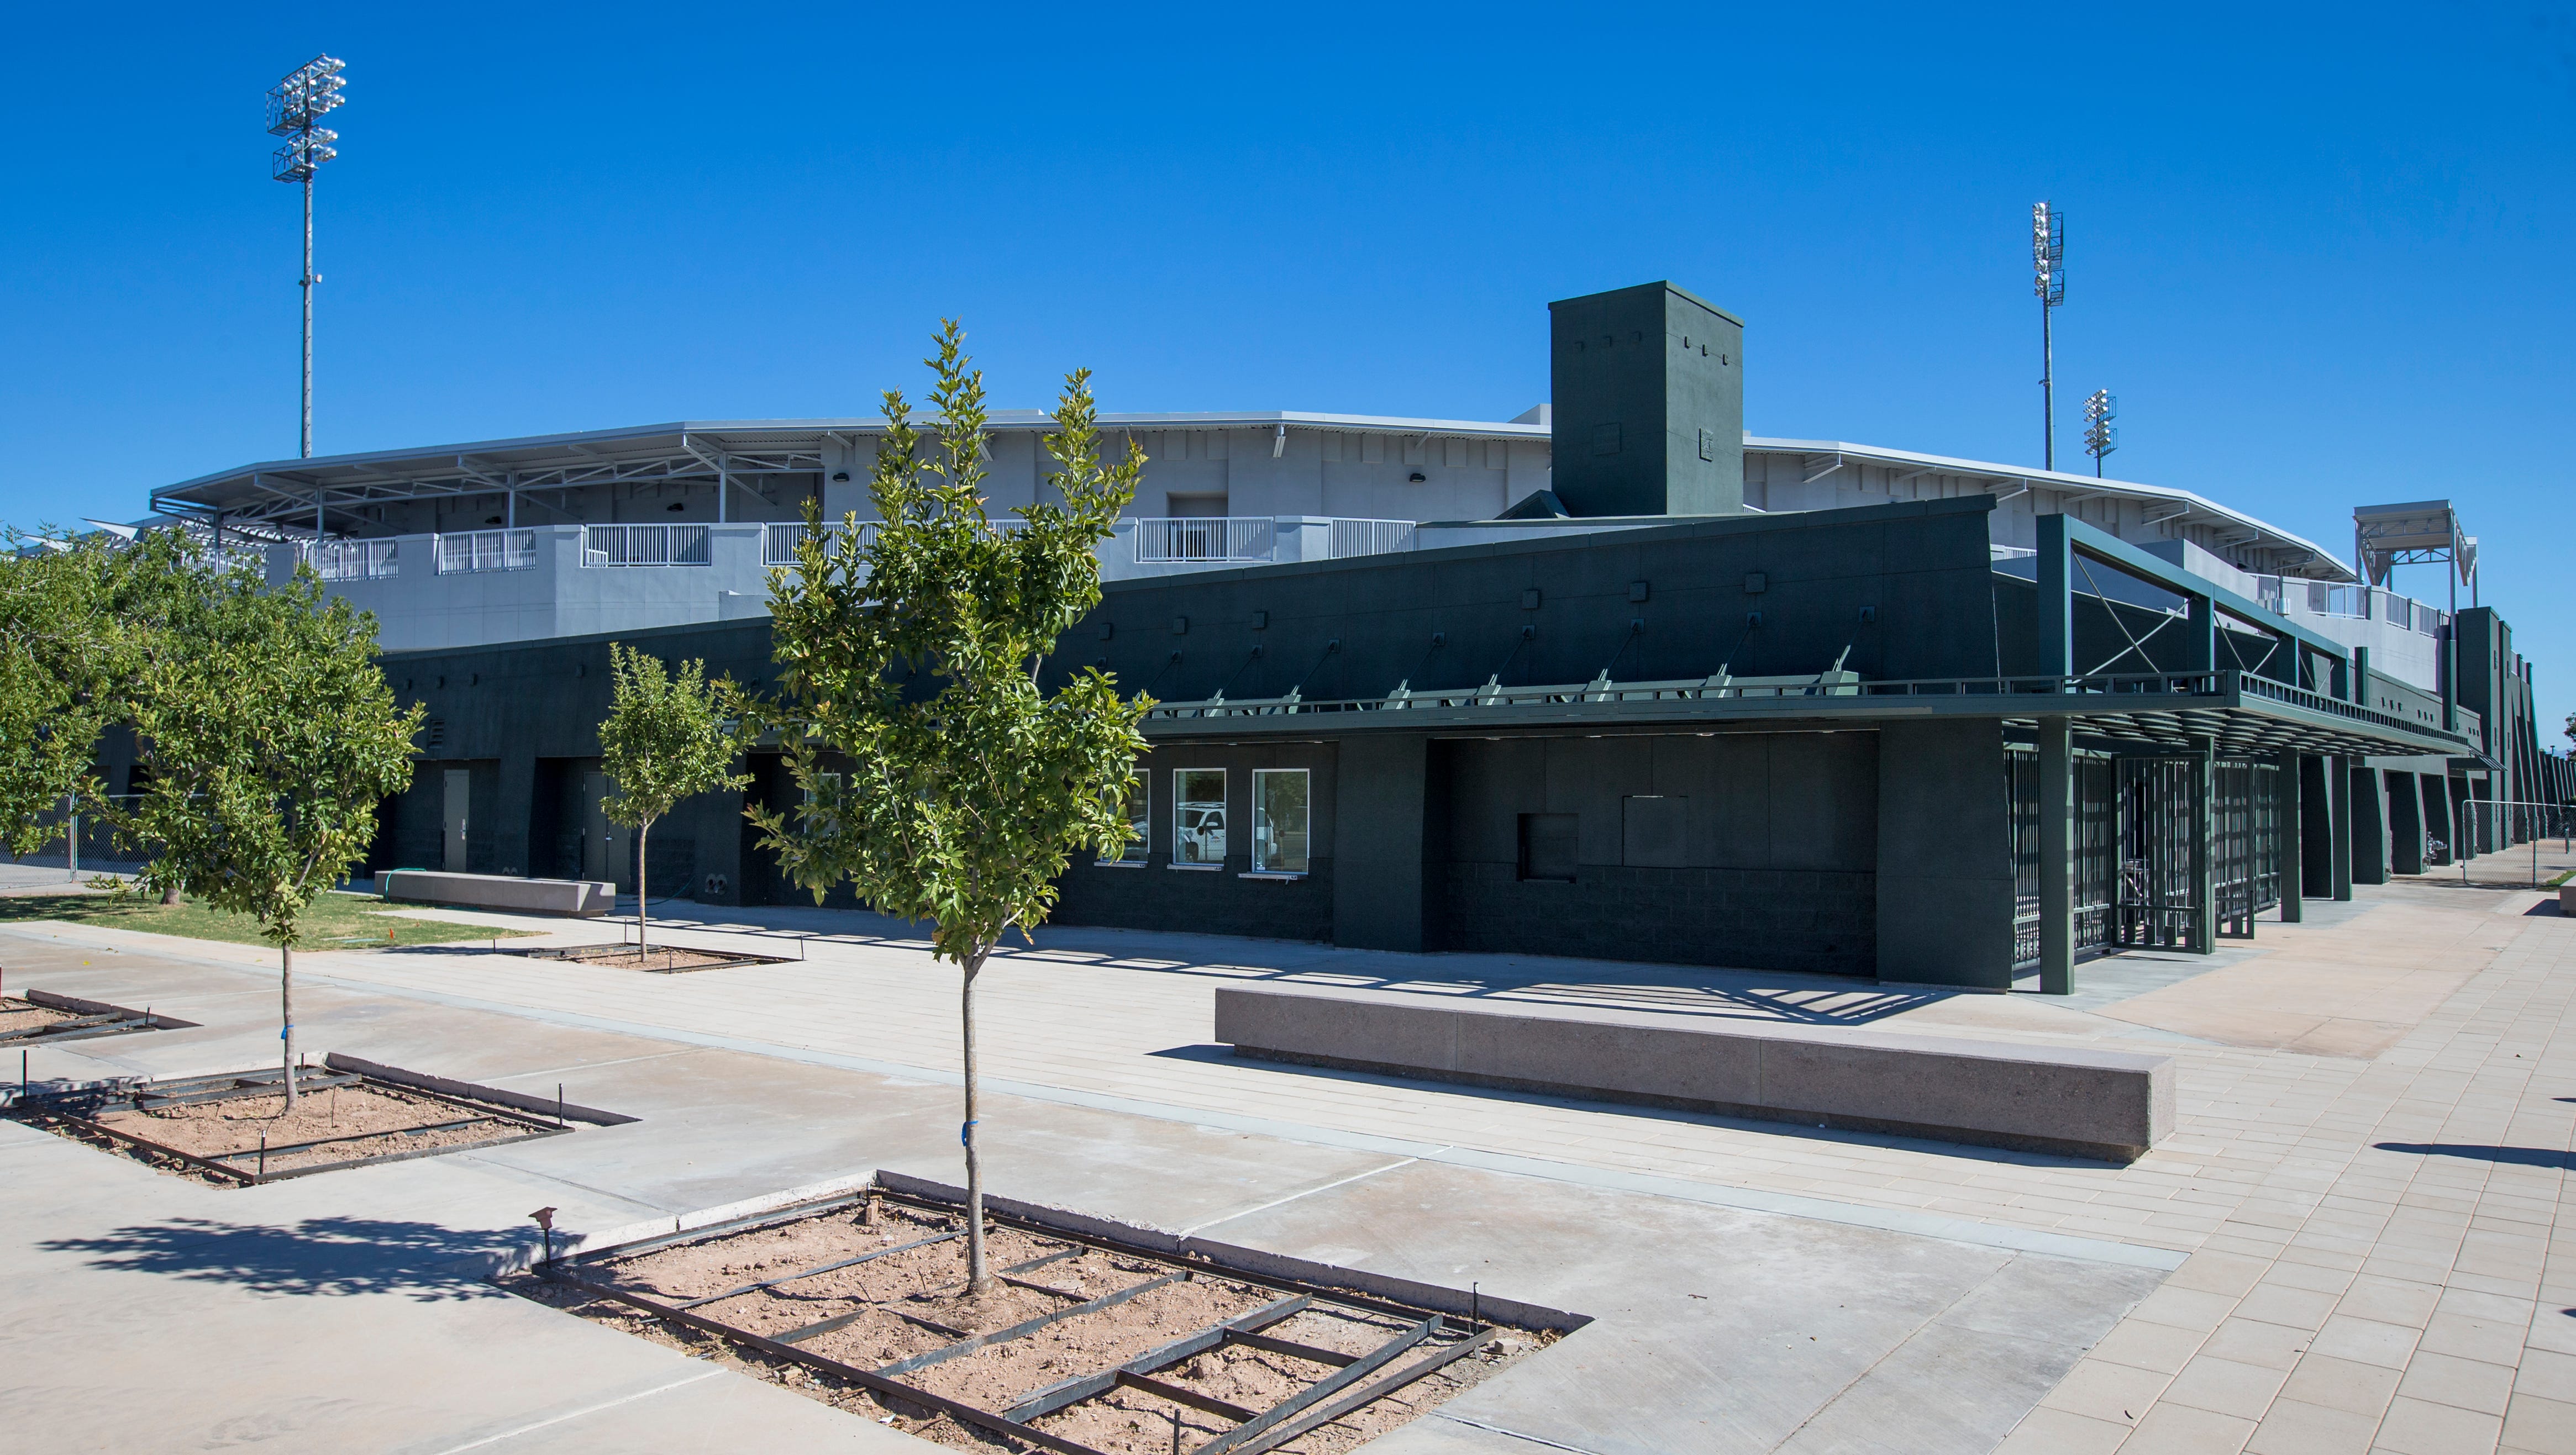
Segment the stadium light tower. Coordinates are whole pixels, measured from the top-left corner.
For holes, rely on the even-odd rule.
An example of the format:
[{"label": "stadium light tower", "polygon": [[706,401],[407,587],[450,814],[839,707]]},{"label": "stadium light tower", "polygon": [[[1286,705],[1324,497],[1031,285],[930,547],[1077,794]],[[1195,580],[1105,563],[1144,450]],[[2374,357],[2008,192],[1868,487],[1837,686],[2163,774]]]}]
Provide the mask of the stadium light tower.
[{"label": "stadium light tower", "polygon": [[2045,199],[2032,207],[2032,251],[2034,267],[2034,290],[2043,307],[2043,366],[2044,468],[2054,471],[2053,356],[2052,311],[2063,303],[2065,287],[2064,260],[2064,214]]},{"label": "stadium light tower", "polygon": [[2118,448],[2118,430],[2109,422],[2116,417],[2117,401],[2105,390],[2097,390],[2084,402],[2083,411],[2087,423],[2084,438],[2086,452],[2095,458],[2098,478],[2103,475],[2103,458]]},{"label": "stadium light tower", "polygon": [[273,154],[273,179],[303,186],[303,267],[299,282],[302,295],[302,344],[300,454],[304,458],[312,455],[312,374],[313,288],[320,280],[313,268],[313,181],[319,165],[336,157],[336,132],[318,125],[323,115],[342,104],[342,61],[322,54],[289,74],[268,91],[268,133],[287,139]]}]

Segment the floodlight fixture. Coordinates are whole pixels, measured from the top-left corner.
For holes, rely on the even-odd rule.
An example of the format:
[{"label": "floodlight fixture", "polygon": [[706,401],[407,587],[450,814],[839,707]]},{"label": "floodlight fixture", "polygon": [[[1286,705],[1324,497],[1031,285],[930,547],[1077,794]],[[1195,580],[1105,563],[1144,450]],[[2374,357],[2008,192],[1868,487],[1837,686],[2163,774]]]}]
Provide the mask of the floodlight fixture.
[{"label": "floodlight fixture", "polygon": [[2044,199],[2032,206],[2031,237],[2035,293],[2042,305],[2043,327],[2043,426],[2044,468],[2054,471],[2053,353],[2052,311],[2063,304],[2065,289],[2064,256],[2064,213]]},{"label": "floodlight fixture", "polygon": [[[300,456],[312,455],[312,370],[313,288],[321,279],[313,270],[313,181],[320,165],[336,157],[337,132],[319,125],[321,117],[342,104],[344,61],[322,54],[289,73],[267,92],[267,131],[286,140],[272,154],[272,179],[302,186],[304,219],[303,268],[298,281],[302,297],[302,339]],[[317,508],[315,527],[317,538],[322,532],[323,520]]]},{"label": "floodlight fixture", "polygon": [[2117,400],[2105,390],[2097,390],[2085,401],[2083,412],[2087,422],[2084,438],[2086,452],[2096,459],[2097,479],[2103,475],[2103,458],[2118,449],[2118,431],[2110,422],[2117,414]]}]

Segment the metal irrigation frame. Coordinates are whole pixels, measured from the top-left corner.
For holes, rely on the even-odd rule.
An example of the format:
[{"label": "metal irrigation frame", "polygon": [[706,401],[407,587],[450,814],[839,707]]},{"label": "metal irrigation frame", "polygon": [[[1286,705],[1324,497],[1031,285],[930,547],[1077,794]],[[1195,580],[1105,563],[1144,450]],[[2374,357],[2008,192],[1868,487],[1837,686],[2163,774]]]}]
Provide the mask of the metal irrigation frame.
[{"label": "metal irrigation frame", "polygon": [[[953,1339],[950,1344],[875,1368],[864,1368],[796,1347],[799,1341],[848,1325],[856,1314],[835,1316],[774,1336],[757,1334],[695,1311],[700,1306],[958,1236],[950,1232],[699,1298],[669,1302],[583,1276],[574,1269],[689,1243],[803,1221],[873,1200],[954,1216],[962,1210],[932,1199],[875,1188],[540,1262],[535,1271],[544,1279],[746,1347],[1058,1455],[1105,1455],[1096,1448],[1027,1424],[1123,1386],[1235,1422],[1234,1428],[1195,1448],[1195,1455],[1262,1455],[1374,1402],[1484,1347],[1502,1332],[1498,1327],[1358,1294],[1235,1269],[1197,1265],[1149,1250],[987,1210],[986,1221],[1069,1246],[1002,1271],[1005,1282],[1063,1296],[1061,1292],[1011,1276],[1082,1251],[1096,1250],[1171,1268],[1166,1275],[987,1334],[971,1334],[891,1309],[886,1312]],[[999,1412],[929,1392],[898,1378],[904,1373],[1028,1335],[1166,1284],[1212,1276],[1281,1292],[1288,1296],[1164,1344],[1112,1367],[1025,1392]],[[1154,1377],[1162,1369],[1230,1342],[1336,1367],[1335,1372],[1267,1410],[1249,1410]],[[1359,1356],[1271,1337],[1261,1331],[1310,1308],[1335,1306],[1411,1322],[1375,1349]],[[1453,1331],[1461,1337],[1381,1378],[1370,1378],[1427,1341]]]}]

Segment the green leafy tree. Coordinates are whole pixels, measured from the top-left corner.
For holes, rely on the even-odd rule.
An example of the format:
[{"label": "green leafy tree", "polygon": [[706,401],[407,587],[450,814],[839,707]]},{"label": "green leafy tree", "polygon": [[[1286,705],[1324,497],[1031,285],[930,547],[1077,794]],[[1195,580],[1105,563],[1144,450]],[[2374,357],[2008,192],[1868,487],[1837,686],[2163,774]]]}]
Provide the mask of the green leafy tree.
[{"label": "green leafy tree", "polygon": [[215,573],[181,562],[172,608],[145,646],[127,706],[151,777],[146,792],[115,815],[130,836],[158,846],[142,878],[148,887],[182,891],[215,908],[252,917],[281,955],[281,1035],[287,1109],[296,1102],[292,954],[306,909],[362,861],[376,832],[378,805],[412,779],[412,743],[423,709],[401,709],[375,660],[375,620],[326,592],[309,568],[272,590],[248,567]]},{"label": "green leafy tree", "polygon": [[95,818],[116,825],[128,817],[90,770],[103,731],[132,720],[146,665],[159,653],[186,650],[181,625],[200,614],[218,575],[211,557],[181,530],[160,528],[123,542],[101,533],[69,540],[53,530],[9,535],[0,562],[0,840],[12,853],[34,853],[59,836],[54,813],[68,801]]},{"label": "green leafy tree", "polygon": [[978,1138],[974,982],[1003,937],[1044,921],[1071,853],[1087,843],[1114,855],[1130,835],[1121,802],[1132,781],[1146,700],[1122,701],[1111,678],[1085,667],[1051,694],[1041,688],[1044,661],[1060,634],[1100,601],[1097,549],[1132,496],[1144,459],[1131,441],[1123,459],[1104,466],[1087,370],[1068,376],[1046,444],[1057,466],[1046,478],[1059,502],[1014,508],[1021,521],[998,526],[985,513],[986,412],[981,374],[970,369],[953,320],[937,338],[934,424],[916,429],[901,391],[883,396],[888,424],[870,486],[880,524],[826,533],[813,505],[795,567],[771,571],[774,648],[785,700],[774,709],[789,768],[805,799],[795,812],[750,810],[786,874],[818,899],[845,878],[878,911],[933,924],[933,954],[960,967],[970,1291],[988,1292]]},{"label": "green leafy tree", "polygon": [[12,854],[36,853],[62,833],[54,814],[82,793],[101,733],[115,720],[119,662],[126,658],[127,633],[114,608],[121,569],[114,550],[104,540],[57,541],[48,534],[11,534],[0,557],[0,839]]},{"label": "green leafy tree", "polygon": [[612,708],[599,728],[605,771],[614,789],[601,807],[610,821],[637,828],[636,869],[639,955],[643,952],[648,921],[646,852],[651,826],[689,796],[746,785],[750,776],[731,771],[741,751],[737,737],[745,698],[729,677],[707,680],[702,660],[689,660],[673,672],[643,650],[611,643]]}]

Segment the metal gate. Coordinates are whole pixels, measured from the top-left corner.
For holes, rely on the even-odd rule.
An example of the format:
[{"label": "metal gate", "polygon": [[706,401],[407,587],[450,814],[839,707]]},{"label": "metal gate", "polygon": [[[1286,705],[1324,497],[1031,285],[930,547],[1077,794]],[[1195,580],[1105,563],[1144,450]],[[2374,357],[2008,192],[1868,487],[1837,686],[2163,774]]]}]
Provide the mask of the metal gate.
[{"label": "metal gate", "polygon": [[2277,764],[2223,759],[2212,766],[2213,865],[2221,936],[2252,938],[2255,915],[2280,903],[2281,847]]},{"label": "metal gate", "polygon": [[2194,787],[2195,759],[2126,757],[2117,760],[2119,884],[2117,891],[2115,943],[2125,947],[2204,949],[2195,943],[2199,906],[2199,807]]},{"label": "metal gate", "polygon": [[[2107,948],[2112,942],[2117,857],[2116,760],[2079,752],[2072,763],[2074,812],[2070,843],[2075,951],[2078,955]],[[2007,767],[2016,888],[2014,957],[2016,970],[2036,968],[2041,958],[2040,800],[2037,756],[2031,751],[2016,749],[2007,753]]]}]

